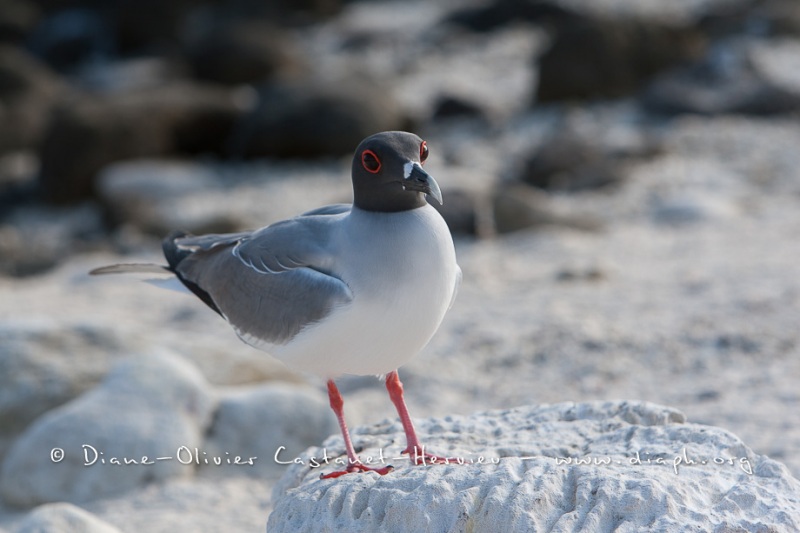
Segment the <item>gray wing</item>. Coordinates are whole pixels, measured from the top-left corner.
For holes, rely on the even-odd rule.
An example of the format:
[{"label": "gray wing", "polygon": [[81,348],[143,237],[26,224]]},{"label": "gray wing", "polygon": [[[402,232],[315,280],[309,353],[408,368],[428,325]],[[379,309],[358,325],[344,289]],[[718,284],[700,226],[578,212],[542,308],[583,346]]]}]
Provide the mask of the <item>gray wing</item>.
[{"label": "gray wing", "polygon": [[250,268],[261,274],[277,274],[299,268],[306,267],[325,273],[332,262],[330,251],[325,247],[329,240],[331,217],[301,216],[277,223],[252,233],[248,238],[238,240],[231,250],[233,255]]},{"label": "gray wing", "polygon": [[239,232],[241,233],[218,234],[209,234],[198,236],[182,236],[173,240],[179,249],[191,251],[205,250],[206,251],[218,246],[233,244],[252,235],[252,232]]},{"label": "gray wing", "polygon": [[243,340],[257,347],[287,343],[305,328],[325,318],[335,309],[352,301],[352,292],[344,282],[328,271],[328,266],[332,263],[331,250],[326,248],[332,229],[333,218],[323,216],[301,217],[278,223],[249,234],[222,235],[217,242],[209,236],[178,239],[175,243],[180,247],[195,248],[194,252],[183,259],[175,269],[182,281],[192,283],[207,293],[213,302]]}]

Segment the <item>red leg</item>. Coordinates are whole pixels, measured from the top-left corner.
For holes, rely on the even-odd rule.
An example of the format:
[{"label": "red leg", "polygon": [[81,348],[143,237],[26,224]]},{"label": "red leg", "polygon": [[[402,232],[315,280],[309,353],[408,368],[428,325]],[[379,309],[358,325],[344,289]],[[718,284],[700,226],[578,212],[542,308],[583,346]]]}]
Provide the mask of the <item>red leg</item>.
[{"label": "red leg", "polygon": [[348,460],[348,464],[345,470],[334,472],[319,476],[323,479],[336,478],[349,473],[356,472],[374,471],[381,475],[385,475],[394,469],[391,465],[381,468],[370,468],[362,465],[354,449],[344,417],[343,406],[343,400],[333,380],[329,380],[327,383],[330,405],[336,416],[343,436]]},{"label": "red leg", "polygon": [[395,406],[398,413],[406,435],[407,447],[402,453],[412,454],[411,459],[417,465],[429,463],[435,464],[459,462],[454,458],[444,458],[425,452],[425,448],[419,442],[403,396],[403,386],[399,378],[397,371],[395,370],[386,375],[386,386],[391,400]]}]

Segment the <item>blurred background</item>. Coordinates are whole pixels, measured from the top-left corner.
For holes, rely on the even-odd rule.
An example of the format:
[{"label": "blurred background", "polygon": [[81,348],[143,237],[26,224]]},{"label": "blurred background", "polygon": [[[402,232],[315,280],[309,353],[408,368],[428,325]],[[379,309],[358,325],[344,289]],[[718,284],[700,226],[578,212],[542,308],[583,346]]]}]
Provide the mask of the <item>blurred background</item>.
[{"label": "blurred background", "polygon": [[[432,153],[425,167],[441,184],[445,201],[440,209],[454,234],[464,281],[455,305],[426,351],[401,370],[412,417],[441,416],[530,404],[627,398],[670,405],[685,412],[689,420],[728,428],[756,451],[786,463],[796,477],[800,471],[800,272],[800,2],[796,0],[513,0],[358,1],[336,0],[0,0],[0,461],[5,461],[0,483],[7,504],[30,506],[47,499],[55,470],[37,455],[24,462],[38,420],[93,393],[119,361],[169,351],[201,373],[213,418],[196,421],[197,444],[246,448],[242,455],[261,455],[297,428],[297,412],[315,413],[332,425],[321,383],[299,376],[237,340],[231,329],[200,302],[118,278],[88,278],[90,268],[121,261],[160,261],[160,239],[174,228],[199,233],[253,229],[327,203],[349,202],[351,153],[364,137],[382,130],[407,129],[426,139]],[[274,468],[253,475],[257,488],[230,481],[231,502],[220,502],[218,480],[205,486],[201,467],[191,488],[137,493],[133,512],[124,499],[90,508],[113,523],[172,524],[159,514],[172,504],[179,524],[191,506],[197,531],[215,531],[216,517],[242,516],[263,527]],[[379,383],[372,376],[343,378],[340,384],[351,426],[396,416]],[[157,357],[135,377],[148,392],[129,396],[143,399],[172,389],[141,377],[185,375]],[[317,431],[298,440],[298,449],[318,443],[336,427],[307,421]],[[95,414],[57,435],[83,440]],[[98,434],[110,433],[140,455],[143,445],[99,423]],[[268,402],[254,392],[276,383],[290,388],[268,392],[289,400]],[[225,409],[247,403],[253,418],[224,418]],[[41,483],[28,501],[17,488],[20,477]],[[298,409],[294,389],[307,395],[310,383],[316,407]]]},{"label": "blurred background", "polygon": [[[361,139],[380,130],[407,129],[428,138],[440,166],[449,165],[447,215],[454,232],[483,236],[548,222],[585,227],[595,222],[551,206],[552,195],[618,186],[625,178],[625,166],[661,153],[663,132],[676,117],[734,115],[787,117],[800,107],[800,6],[791,0],[561,0],[396,2],[331,0],[285,1],[156,1],[2,0],[0,7],[0,274],[23,277],[46,271],[71,254],[109,248],[122,253],[136,251],[142,243],[177,226],[192,231],[228,231],[259,226],[289,213],[251,191],[261,182],[312,173],[346,173],[350,154]],[[522,183],[524,193],[494,197],[489,189],[500,180]],[[496,212],[485,213],[474,193],[487,192]]]}]

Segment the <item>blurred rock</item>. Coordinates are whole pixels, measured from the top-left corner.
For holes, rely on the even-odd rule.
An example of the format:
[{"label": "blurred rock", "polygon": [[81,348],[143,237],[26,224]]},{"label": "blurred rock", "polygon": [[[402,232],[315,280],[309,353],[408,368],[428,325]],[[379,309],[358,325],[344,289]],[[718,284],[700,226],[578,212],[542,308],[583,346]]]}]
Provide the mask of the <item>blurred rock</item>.
[{"label": "blurred rock", "polygon": [[105,3],[105,0],[33,0],[42,12],[48,14],[53,12],[84,7],[89,8],[95,8]]},{"label": "blurred rock", "polygon": [[32,94],[53,97],[59,93],[63,85],[58,76],[32,56],[21,49],[8,45],[0,45],[0,97],[5,101],[14,102]]},{"label": "blurred rock", "polygon": [[774,41],[756,41],[742,40],[720,43],[703,59],[693,64],[660,76],[644,93],[643,102],[647,109],[658,113],[673,114],[690,113],[708,115],[738,113],[762,115],[771,115],[800,109],[800,79],[795,75],[799,66],[800,40],[786,40]]},{"label": "blurred rock", "polygon": [[257,18],[269,20],[277,20],[289,24],[305,24],[326,19],[340,12],[342,5],[346,0],[271,0],[267,1],[259,0],[242,0],[225,7],[225,11],[232,16],[240,18]]},{"label": "blurred rock", "polygon": [[608,279],[608,273],[606,269],[598,265],[592,265],[590,266],[565,266],[559,269],[555,274],[554,279],[559,282],[564,283],[586,282],[591,283],[595,283]]},{"label": "blurred rock", "polygon": [[206,381],[194,367],[177,356],[161,353],[156,355],[135,356],[117,365],[99,386],[76,399],[39,417],[15,443],[3,462],[0,472],[0,492],[7,504],[18,507],[29,507],[43,503],[61,501],[77,503],[119,494],[155,481],[192,475],[194,447],[201,448],[203,434],[211,419],[213,403]]},{"label": "blurred rock", "polygon": [[[741,214],[747,198],[754,194],[748,187],[745,176],[738,171],[709,157],[693,157],[688,153],[681,154],[677,153],[681,148],[673,141],[673,152],[637,167],[631,176],[631,182],[639,184],[619,194],[621,201],[635,207],[653,221],[660,224],[675,225],[697,224],[712,221],[731,221]],[[690,125],[682,128],[684,134],[691,129]],[[723,135],[732,134],[729,129]]]},{"label": "blurred rock", "polygon": [[663,134],[654,125],[652,120],[632,101],[586,107],[567,110],[556,109],[555,121],[542,133],[542,137],[527,142],[527,146],[520,151],[506,172],[511,178],[544,191],[558,193],[583,193],[596,191],[608,194],[617,191],[622,184],[627,182],[627,176],[632,165],[654,158],[663,152]]},{"label": "blurred rock", "polygon": [[779,113],[795,106],[793,101],[765,86],[751,73],[742,72],[732,76],[709,70],[704,63],[683,68],[660,77],[645,91],[642,102],[649,111],[670,115],[690,113],[694,114],[711,115],[732,113],[767,114]]},{"label": "blurred rock", "polygon": [[[277,27],[283,27],[307,24],[325,19],[338,12],[342,6],[340,0],[303,0],[299,1],[279,0],[260,1],[256,0],[239,0],[235,2],[224,2],[201,0],[180,0],[169,2],[150,0],[135,2],[127,0],[112,0],[113,8],[102,12],[107,12],[112,26],[115,30],[114,39],[119,52],[126,55],[141,54],[167,56],[174,55],[182,50],[186,34],[191,35],[222,23],[240,27],[241,23],[267,23]],[[244,44],[261,46],[266,41],[251,36],[241,40],[234,36],[228,36],[229,43]],[[232,57],[233,63],[246,64],[240,58]],[[250,52],[256,50],[251,46],[247,46]]]},{"label": "blurred rock", "polygon": [[135,58],[124,58],[107,61],[85,64],[70,76],[72,81],[79,87],[91,92],[106,93],[116,93],[135,90],[152,89],[171,84],[180,83],[188,76],[188,68],[180,61],[154,57],[139,57]]},{"label": "blurred rock", "polygon": [[537,188],[548,191],[561,191],[572,192],[597,189],[617,184],[621,181],[620,158],[605,151],[600,143],[584,138],[568,131],[559,131],[544,142],[526,161],[519,180]]},{"label": "blurred rock", "polygon": [[0,211],[6,212],[14,206],[19,205],[20,199],[35,188],[36,176],[38,172],[38,159],[33,151],[27,150],[19,150],[0,155]]},{"label": "blurred rock", "polygon": [[253,350],[248,350],[233,352],[228,344],[221,342],[218,347],[206,346],[203,351],[192,347],[187,342],[187,350],[192,349],[187,357],[201,370],[209,382],[215,385],[228,386],[251,385],[266,382],[276,382],[302,384],[308,382],[300,375],[292,371],[283,363],[259,351]]},{"label": "blurred rock", "polygon": [[800,4],[792,0],[763,0],[753,1],[742,0],[730,2],[711,10],[700,19],[699,24],[704,31],[715,38],[726,38],[736,35],[747,35],[763,37],[788,36],[800,35]]},{"label": "blurred rock", "polygon": [[196,234],[209,233],[224,233],[238,228],[237,222],[231,218],[229,209],[192,209],[184,200],[192,194],[220,189],[220,183],[209,167],[195,163],[178,161],[141,159],[108,165],[98,176],[96,190],[112,222],[118,224],[131,224],[144,232],[162,237],[176,228]]},{"label": "blurred rock", "polygon": [[119,528],[126,533],[144,532],[155,533],[187,532],[198,533],[235,532],[264,532],[267,515],[271,509],[269,497],[273,484],[267,480],[237,476],[226,478],[208,478],[199,477],[188,480],[179,479],[157,484],[119,497],[100,500],[86,506],[95,515]]},{"label": "blurred rock", "polygon": [[[350,181],[342,162],[309,163],[297,161],[243,162],[231,164],[213,164],[162,159],[142,159],[111,164],[98,177],[97,192],[106,212],[107,221],[118,226],[121,236],[132,231],[159,236],[159,240],[168,232],[180,229],[198,234],[249,230],[295,216],[316,206],[349,201]],[[122,250],[131,248],[123,240],[119,242]]]},{"label": "blurred rock", "polygon": [[0,45],[0,125],[0,153],[14,150],[35,148],[43,136],[49,112],[58,97],[65,91],[66,87],[57,75],[33,57],[22,50],[8,45]]},{"label": "blurred rock", "polygon": [[232,146],[234,154],[248,157],[267,156],[289,158],[299,158],[350,155],[356,146],[366,137],[376,132],[405,129],[407,121],[390,92],[364,80],[349,79],[338,82],[323,83],[317,80],[269,85],[259,91],[260,105],[241,125]]},{"label": "blurred rock", "polygon": [[667,68],[698,57],[705,47],[703,35],[695,27],[642,17],[615,18],[569,12],[548,22],[553,35],[551,47],[538,59],[540,76],[536,97],[537,102],[568,100],[579,100],[622,97],[632,94],[657,73]]},{"label": "blurred rock", "polygon": [[443,95],[436,102],[432,116],[432,120],[439,120],[455,118],[475,118],[485,120],[486,115],[479,105],[455,96]]},{"label": "blurred rock", "polygon": [[35,54],[51,67],[60,72],[69,73],[84,63],[110,60],[117,50],[113,32],[113,26],[101,10],[84,4],[68,6],[45,14],[27,38],[27,45]]},{"label": "blurred rock", "polygon": [[264,82],[272,79],[280,72],[299,72],[304,68],[299,59],[298,53],[292,49],[287,36],[278,27],[265,21],[255,21],[250,20],[230,23],[216,26],[196,39],[187,46],[186,52],[195,77],[208,81],[232,85]]},{"label": "blurred rock", "polygon": [[208,2],[201,0],[175,0],[167,2],[156,0],[110,0],[111,7],[108,11],[111,25],[114,29],[115,44],[120,53],[127,55],[171,55],[180,50],[180,35],[188,17],[196,10],[205,6]]},{"label": "blurred rock", "polygon": [[447,16],[444,21],[462,26],[473,31],[482,32],[492,31],[500,27],[520,22],[535,23],[546,23],[556,18],[569,16],[568,10],[555,2],[538,0],[496,0],[490,3],[458,10]]},{"label": "blurred rock", "polygon": [[198,9],[194,9],[184,21],[184,30],[191,33],[201,26],[215,25],[220,22],[245,21],[259,21],[268,22],[279,27],[297,27],[306,28],[311,25],[328,19],[341,12],[342,5],[349,0],[240,0],[234,2],[210,2],[202,0],[197,4],[202,4]]},{"label": "blurred rock", "polygon": [[97,174],[106,165],[119,160],[175,154],[222,153],[233,128],[244,112],[246,104],[236,92],[214,87],[184,83],[101,96],[84,95],[61,104],[54,114],[41,150],[41,169],[40,180],[45,198],[52,203],[72,203],[91,196],[94,191],[94,181]]},{"label": "blurred rock", "polygon": [[[94,386],[105,376],[118,354],[129,351],[131,347],[108,331],[89,325],[69,327],[45,321],[26,321],[6,320],[0,324],[0,435],[15,435],[42,414],[77,397]],[[1,459],[5,450],[0,450]]]},{"label": "blurred rock", "polygon": [[650,204],[653,220],[658,223],[670,225],[681,225],[694,224],[720,218],[724,219],[733,217],[738,211],[735,204],[731,203],[727,198],[718,198],[695,191],[663,197],[654,198]]},{"label": "blurred rock", "polygon": [[39,506],[29,513],[18,525],[13,531],[17,533],[122,533],[117,528],[86,511],[69,503],[53,503]]},{"label": "blurred rock", "polygon": [[526,185],[502,183],[495,188],[492,197],[492,209],[494,217],[494,228],[497,233],[502,234],[528,229],[536,229],[546,226],[559,226],[588,231],[596,231],[601,228],[602,222],[590,216],[566,211],[557,207],[545,193]]},{"label": "blurred rock", "polygon": [[[778,197],[791,198],[800,196],[800,152],[796,148],[800,143],[800,123],[794,118],[757,118],[740,116],[701,117],[693,116],[676,119],[665,138],[665,156],[661,161],[678,160],[655,175],[648,175],[638,178],[642,183],[677,186],[712,197],[748,202],[765,193],[768,204]],[[653,165],[639,167],[644,170]]]},{"label": "blurred rock", "polygon": [[800,4],[793,0],[767,0],[756,4],[752,11],[750,25],[758,27],[767,27],[767,32],[771,35],[781,35],[796,36],[800,35]]},{"label": "blurred rock", "polygon": [[430,203],[444,218],[452,234],[456,235],[477,236],[485,236],[486,230],[482,227],[481,204],[485,203],[479,195],[471,191],[449,188],[444,191],[444,204],[440,205],[434,201]]},{"label": "blurred rock", "polygon": [[555,404],[417,421],[417,429],[428,452],[464,459],[466,464],[412,466],[406,458],[395,460],[406,441],[399,421],[353,430],[353,437],[362,458],[391,457],[395,472],[385,476],[370,474],[349,475],[333,480],[319,479],[319,473],[338,469],[343,449],[341,437],[333,437],[323,444],[332,463],[316,468],[310,465],[312,458],[322,459],[323,449],[314,447],[301,456],[304,464],[292,465],[273,492],[274,509],[267,525],[270,532],[343,531],[531,531],[547,530],[584,531],[675,531],[685,529],[728,531],[788,531],[800,529],[800,483],[778,462],[754,453],[739,438],[720,428],[686,423],[684,415],[673,409],[643,402],[610,402]]},{"label": "blurred rock", "polygon": [[755,42],[747,51],[747,59],[754,71],[767,87],[772,88],[776,93],[775,98],[782,94],[787,106],[793,103],[793,109],[800,108],[800,58],[800,39],[792,38],[783,38],[772,40]]},{"label": "blurred rock", "polygon": [[[234,389],[222,395],[203,449],[211,457],[222,457],[224,464],[218,466],[213,464],[201,465],[203,473],[214,475],[229,475],[234,473],[257,477],[277,477],[285,471],[286,466],[275,462],[275,456],[281,447],[279,460],[291,461],[311,446],[321,444],[324,439],[338,431],[338,425],[329,407],[326,395],[314,389],[282,384],[266,384],[261,386]],[[229,466],[224,461],[228,456],[232,460],[237,454],[246,460],[252,457],[257,457],[252,466]]]},{"label": "blurred rock", "polygon": [[525,186],[518,185],[509,187],[500,185],[494,192],[492,199],[495,228],[498,233],[502,234],[539,226],[551,224],[554,218],[547,195]]},{"label": "blurred rock", "polygon": [[34,28],[40,16],[40,11],[36,4],[29,0],[0,0],[0,42],[13,43],[19,43],[23,41],[31,30]]},{"label": "blurred rock", "polygon": [[77,206],[50,208],[35,204],[10,207],[0,220],[0,273],[16,276],[27,276],[37,274],[53,267],[72,255],[92,249],[106,236],[101,211],[93,204],[85,203]]},{"label": "blurred rock", "polygon": [[128,0],[36,0],[45,12],[45,16],[31,37],[31,46],[57,68],[69,70],[91,61],[112,59],[116,57],[151,56],[168,57],[180,54],[184,33],[191,33],[198,23],[238,20],[269,20],[278,25],[283,25],[296,14],[306,13],[305,8],[314,9],[312,4],[339,3],[334,0],[314,0],[296,3],[281,1],[258,2],[246,0],[228,3],[199,0],[176,0],[169,2],[142,0],[135,2]]}]

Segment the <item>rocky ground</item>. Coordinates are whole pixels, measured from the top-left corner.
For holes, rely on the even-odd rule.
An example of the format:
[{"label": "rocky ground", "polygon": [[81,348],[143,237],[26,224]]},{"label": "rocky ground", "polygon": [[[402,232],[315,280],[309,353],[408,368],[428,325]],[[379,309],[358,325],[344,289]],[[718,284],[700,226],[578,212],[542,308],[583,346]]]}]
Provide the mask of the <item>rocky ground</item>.
[{"label": "rocky ground", "polygon": [[[800,12],[791,1],[623,2],[495,2],[464,7],[455,3],[316,3],[304,13],[218,16],[205,4],[163,20],[184,20],[183,32],[151,26],[159,35],[125,32],[118,51],[93,64],[84,56],[64,57],[42,35],[41,25],[59,28],[66,16],[57,7],[20,1],[33,21],[0,19],[0,81],[0,116],[6,123],[0,136],[0,529],[65,531],[67,522],[90,531],[263,530],[272,509],[272,489],[286,469],[271,457],[281,445],[292,458],[336,431],[319,381],[296,374],[245,344],[198,300],[128,279],[89,278],[88,269],[118,261],[159,260],[158,238],[170,230],[227,231],[257,227],[320,205],[349,200],[349,154],[362,136],[383,129],[415,129],[432,148],[427,168],[444,189],[443,213],[455,235],[464,282],[455,305],[431,345],[401,371],[413,417],[444,417],[532,405],[623,399],[667,405],[684,413],[689,422],[717,426],[800,477],[799,393],[800,253],[800,83],[795,75],[800,44]],[[372,376],[341,379],[350,425],[372,424],[395,416],[382,385]],[[150,466],[85,465],[84,443],[116,456],[197,452],[190,459],[259,456],[254,465],[183,465],[177,459]],[[264,21],[279,16],[288,22],[280,33]],[[91,51],[104,41],[89,33],[84,44]],[[579,27],[588,42],[571,37]]]},{"label": "rocky ground", "polygon": [[[566,403],[477,413],[470,417],[455,416],[426,420],[421,430],[429,434],[430,449],[445,450],[457,464],[436,464],[422,468],[400,463],[390,476],[345,477],[337,483],[319,479],[316,468],[307,467],[329,450],[341,449],[341,442],[335,437],[301,455],[306,464],[293,465],[275,489],[275,508],[268,524],[269,531],[467,531],[471,530],[550,531],[613,531],[619,529],[638,531],[793,529],[800,504],[795,496],[800,484],[779,463],[753,453],[734,436],[722,429],[686,423],[682,413],[646,402],[616,402]],[[388,423],[370,427],[357,438],[364,444],[363,457],[372,459],[378,467],[383,449],[394,465],[392,443],[403,442],[402,426]]]}]

